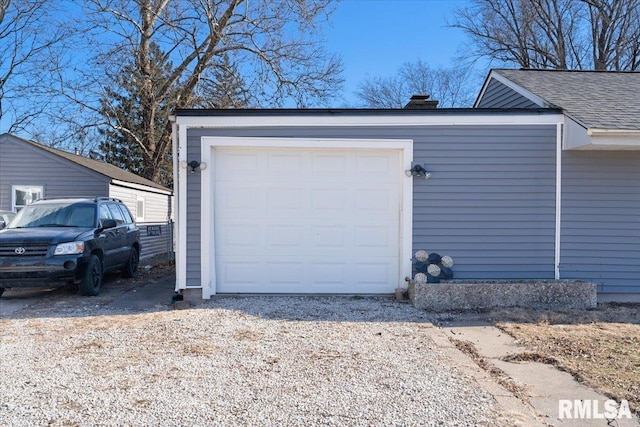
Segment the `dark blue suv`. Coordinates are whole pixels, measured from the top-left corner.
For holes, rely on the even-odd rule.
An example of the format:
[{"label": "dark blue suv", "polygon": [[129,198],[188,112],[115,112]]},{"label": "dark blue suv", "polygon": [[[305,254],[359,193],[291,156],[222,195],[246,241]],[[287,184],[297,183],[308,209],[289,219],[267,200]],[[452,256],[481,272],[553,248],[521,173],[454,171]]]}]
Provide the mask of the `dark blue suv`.
[{"label": "dark blue suv", "polygon": [[113,270],[121,270],[124,277],[134,277],[139,263],[140,245],[140,233],[128,209],[120,200],[100,197],[92,199],[59,199],[39,200],[21,209],[8,228],[0,231],[0,296],[5,288],[20,287],[51,287],[77,284],[82,295],[96,296],[100,292],[104,273]]}]

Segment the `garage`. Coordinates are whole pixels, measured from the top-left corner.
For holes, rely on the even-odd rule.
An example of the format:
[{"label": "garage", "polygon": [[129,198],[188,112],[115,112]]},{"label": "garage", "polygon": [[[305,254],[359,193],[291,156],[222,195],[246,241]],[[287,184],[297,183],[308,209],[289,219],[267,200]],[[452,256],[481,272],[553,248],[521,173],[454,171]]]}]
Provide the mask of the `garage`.
[{"label": "garage", "polygon": [[411,140],[364,140],[245,138],[203,137],[201,239],[203,297],[218,294],[388,294],[393,293],[408,272],[403,259],[410,259],[410,247],[412,180],[403,173],[411,164]]}]

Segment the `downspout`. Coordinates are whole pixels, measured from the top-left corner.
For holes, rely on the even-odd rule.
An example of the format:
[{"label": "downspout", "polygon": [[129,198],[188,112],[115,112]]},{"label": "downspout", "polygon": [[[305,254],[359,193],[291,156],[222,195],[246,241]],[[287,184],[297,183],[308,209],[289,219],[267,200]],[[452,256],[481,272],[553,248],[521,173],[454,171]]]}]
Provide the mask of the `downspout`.
[{"label": "downspout", "polygon": [[[178,127],[176,122],[176,118],[173,114],[168,117],[172,127],[172,150],[173,184],[173,194],[174,198],[172,207],[174,216],[173,236],[174,250],[178,251],[178,233],[177,226],[180,222],[179,203],[180,192],[175,190],[178,188],[179,179],[178,174]],[[178,275],[176,273],[175,292],[179,291]],[[175,253],[174,258],[175,260]]]},{"label": "downspout", "polygon": [[562,154],[563,132],[563,122],[558,122],[556,126],[556,178],[555,183],[556,187],[555,218],[555,247],[554,276],[555,280],[560,280],[560,268],[561,222],[562,183]]}]

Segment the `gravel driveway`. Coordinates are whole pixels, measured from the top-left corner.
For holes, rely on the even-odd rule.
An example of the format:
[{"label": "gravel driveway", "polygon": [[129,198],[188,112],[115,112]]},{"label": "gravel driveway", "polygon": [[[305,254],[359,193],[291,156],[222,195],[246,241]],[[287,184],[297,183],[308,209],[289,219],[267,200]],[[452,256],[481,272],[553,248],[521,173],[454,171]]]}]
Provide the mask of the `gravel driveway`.
[{"label": "gravel driveway", "polygon": [[417,425],[505,425],[492,396],[478,387],[474,379],[453,363],[431,338],[436,329],[422,312],[409,305],[382,298],[312,297],[249,297],[216,299],[189,310],[156,309],[134,313],[91,304],[73,311],[1,319],[0,374],[0,425],[13,426],[198,426],[221,425],[300,426],[326,425],[374,426]]}]

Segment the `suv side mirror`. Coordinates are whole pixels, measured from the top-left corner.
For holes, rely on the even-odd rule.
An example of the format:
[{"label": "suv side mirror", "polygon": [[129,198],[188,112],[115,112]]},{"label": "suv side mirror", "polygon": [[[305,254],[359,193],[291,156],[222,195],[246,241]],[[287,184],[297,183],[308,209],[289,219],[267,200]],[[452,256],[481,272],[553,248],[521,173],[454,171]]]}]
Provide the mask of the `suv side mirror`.
[{"label": "suv side mirror", "polygon": [[0,220],[0,230],[4,229],[7,225],[5,221],[4,220]]},{"label": "suv side mirror", "polygon": [[117,226],[117,222],[113,219],[106,219],[101,221],[101,228],[104,229],[114,228]]}]

